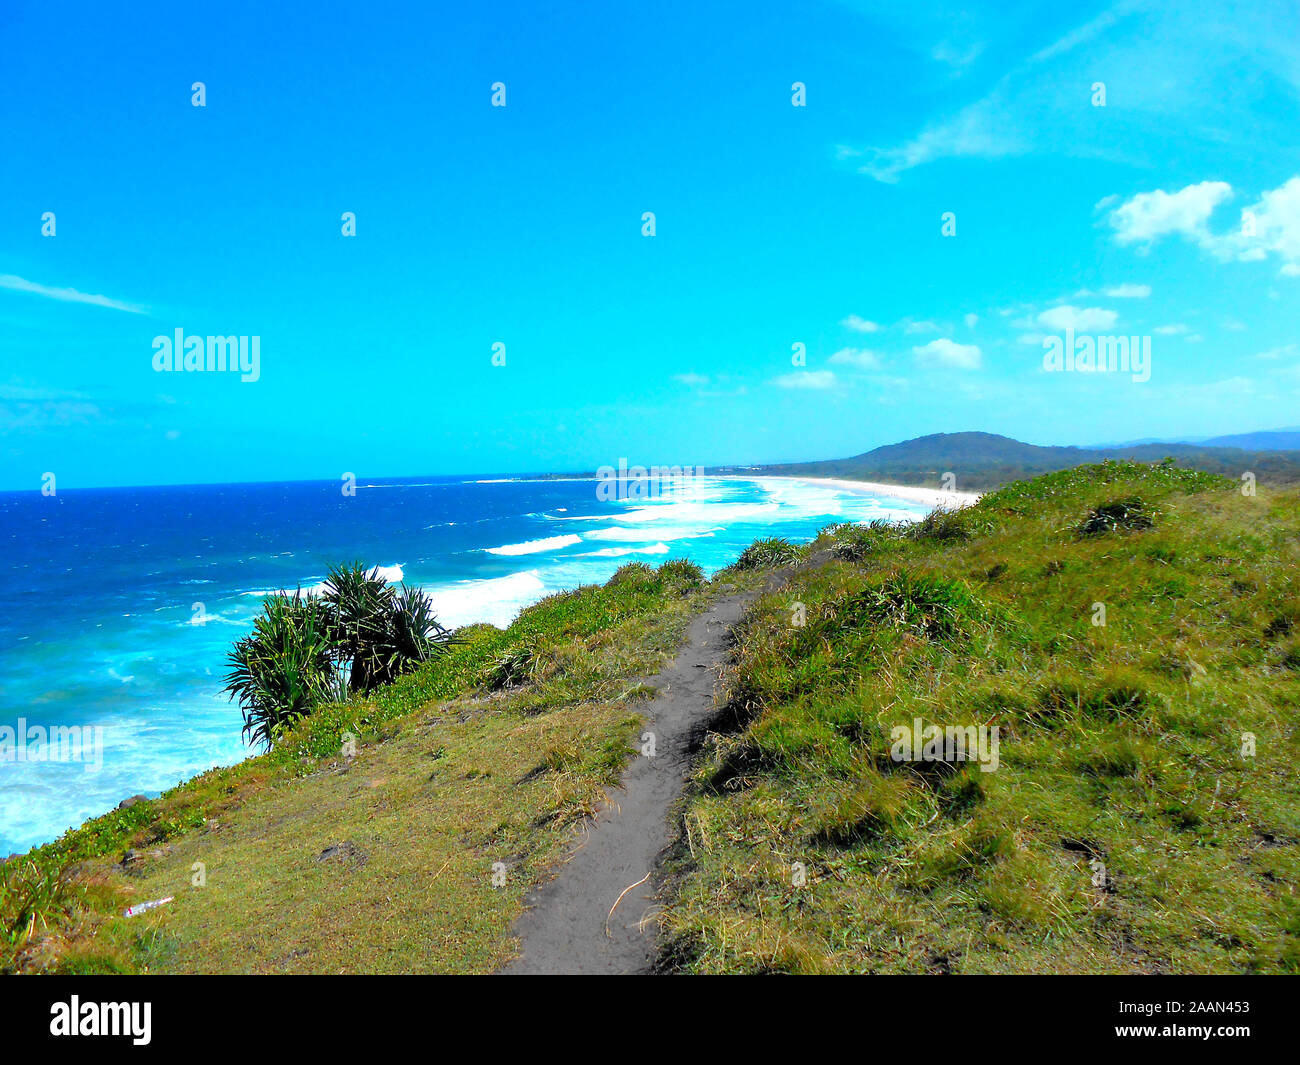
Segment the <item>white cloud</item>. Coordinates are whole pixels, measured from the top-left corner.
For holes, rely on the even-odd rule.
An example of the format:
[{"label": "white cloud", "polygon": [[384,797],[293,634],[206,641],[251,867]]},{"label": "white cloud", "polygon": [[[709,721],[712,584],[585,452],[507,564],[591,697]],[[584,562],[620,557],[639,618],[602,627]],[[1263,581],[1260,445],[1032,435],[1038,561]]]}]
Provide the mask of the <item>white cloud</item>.
[{"label": "white cloud", "polygon": [[884,183],[896,183],[903,172],[938,159],[954,157],[996,158],[1023,152],[1027,146],[1005,122],[1000,121],[1000,105],[996,93],[964,108],[948,119],[931,124],[911,140],[895,147],[858,149],[840,145],[837,155],[842,160],[866,158],[857,171]]},{"label": "white cloud", "polygon": [[939,338],[912,349],[921,364],[928,366],[940,366],[959,369],[978,369],[982,362],[982,352],[978,346],[959,344],[946,338]]},{"label": "white cloud", "polygon": [[1107,333],[1116,322],[1118,317],[1117,313],[1111,310],[1099,308],[1078,308],[1071,305],[1061,305],[1041,312],[1036,319],[1037,323],[1047,329],[1058,332],[1070,329],[1076,332],[1091,333]]},{"label": "white cloud", "polygon": [[144,308],[130,304],[101,295],[83,293],[73,288],[62,288],[47,286],[12,275],[0,275],[0,288],[23,292],[65,302],[79,303],[138,314],[147,314]]},{"label": "white cloud", "polygon": [[1127,298],[1144,299],[1149,297],[1152,291],[1150,285],[1126,283],[1109,288],[1104,291],[1105,295],[1112,298]]},{"label": "white cloud", "polygon": [[1274,255],[1281,259],[1280,274],[1286,277],[1300,277],[1300,176],[1294,176],[1277,188],[1263,192],[1258,201],[1243,209],[1235,225],[1216,234],[1209,229],[1208,220],[1216,207],[1234,195],[1226,182],[1205,181],[1170,194],[1158,189],[1135,196],[1110,213],[1109,220],[1120,243],[1150,243],[1165,235],[1178,234],[1192,240],[1222,261],[1262,261]]},{"label": "white cloud", "polygon": [[1155,328],[1155,333],[1162,335],[1177,335],[1186,334],[1190,331],[1187,326],[1181,323],[1174,323]]},{"label": "white cloud", "polygon": [[867,320],[855,314],[851,314],[840,322],[841,325],[854,331],[864,333],[872,333],[876,332],[881,328],[879,324],[875,322]]},{"label": "white cloud", "polygon": [[1147,243],[1169,234],[1180,234],[1203,242],[1210,236],[1206,223],[1216,207],[1231,197],[1232,189],[1228,183],[1219,181],[1204,181],[1171,193],[1159,189],[1135,195],[1110,213],[1109,222],[1116,232],[1116,239],[1120,244]]},{"label": "white cloud", "polygon": [[973,329],[979,320],[979,316],[974,313],[969,313],[964,316],[964,324],[969,328]]},{"label": "white cloud", "polygon": [[933,321],[928,320],[914,321],[908,320],[905,324],[905,333],[911,335],[915,334],[941,332],[943,331],[942,327]]},{"label": "white cloud", "polygon": [[779,387],[790,389],[825,390],[832,388],[837,384],[837,378],[833,371],[825,370],[818,371],[802,370],[779,376],[771,382]]},{"label": "white cloud", "polygon": [[82,393],[9,383],[0,385],[0,435],[20,430],[43,430],[64,428],[74,425],[90,424],[102,419],[102,411]]},{"label": "white cloud", "polygon": [[838,365],[848,365],[863,369],[879,369],[881,364],[877,354],[869,350],[846,347],[837,351],[830,357],[829,362]]},{"label": "white cloud", "polygon": [[710,377],[691,372],[672,375],[674,380],[690,387],[701,387],[710,384]]},{"label": "white cloud", "polygon": [[1244,209],[1238,229],[1206,242],[1210,249],[1222,258],[1235,258],[1241,261],[1261,260],[1274,253],[1282,260],[1281,273],[1289,277],[1300,276],[1300,176],[1291,178],[1277,189],[1264,192],[1259,201]]}]

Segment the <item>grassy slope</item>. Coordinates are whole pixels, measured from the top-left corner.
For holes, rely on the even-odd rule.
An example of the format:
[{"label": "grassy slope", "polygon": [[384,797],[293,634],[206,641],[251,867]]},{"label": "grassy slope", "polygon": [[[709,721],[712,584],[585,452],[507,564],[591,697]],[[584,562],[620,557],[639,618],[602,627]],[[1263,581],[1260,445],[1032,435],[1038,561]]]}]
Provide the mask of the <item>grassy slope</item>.
[{"label": "grassy slope", "polygon": [[[687,623],[713,589],[687,589],[634,566],[606,585],[552,597],[526,610],[507,631],[475,626],[452,653],[370,699],[320,708],[269,754],[201,775],[160,797],[98,818],[7,868],[12,889],[0,891],[0,922],[12,926],[22,907],[17,887],[64,870],[57,897],[43,900],[29,938],[20,933],[0,967],[30,971],[487,971],[509,955],[509,927],[527,890],[573,841],[574,829],[630,758],[639,720],[636,703],[650,692],[637,678],[653,674],[678,646]],[[176,902],[131,920],[116,915],[125,904],[174,894]],[[360,740],[355,758],[340,754],[345,731]],[[347,842],[350,852],[318,861],[325,848]],[[504,886],[491,883],[497,861],[508,867]],[[520,684],[496,690],[507,666]],[[195,862],[203,862],[206,885],[193,886]],[[123,869],[119,861],[129,847],[143,855]]]},{"label": "grassy slope", "polygon": [[[695,972],[1274,972],[1300,969],[1300,780],[1295,772],[1300,674],[1300,507],[1295,491],[1246,499],[1229,483],[1179,470],[1111,464],[1050,475],[988,495],[962,519],[970,540],[915,539],[885,532],[855,534],[857,559],[801,571],[790,586],[760,602],[743,633],[731,687],[730,728],[713,737],[686,814],[677,896],[667,911],[668,966]],[[937,725],[1001,725],[1001,766],[988,774],[970,766],[897,764],[888,758],[890,728],[916,718]],[[1135,495],[1157,511],[1154,528],[1081,538],[1073,531],[1094,505]],[[1257,736],[1257,756],[1241,756],[1244,732]],[[806,625],[791,625],[793,601],[805,603]],[[806,865],[807,884],[793,886],[795,862]],[[1091,623],[1098,602],[1108,609],[1104,628]]]},{"label": "grassy slope", "polygon": [[[1052,475],[997,491],[959,519],[969,541],[871,531],[822,537],[810,552],[846,556],[796,573],[790,586],[758,603],[742,630],[725,728],[710,740],[684,815],[685,836],[665,917],[668,968],[690,971],[1288,971],[1297,969],[1300,791],[1294,768],[1300,678],[1300,500],[1294,491],[1247,498],[1212,478],[1170,469],[1109,465]],[[510,953],[509,926],[528,887],[574,843],[577,824],[631,754],[640,678],[656,671],[713,588],[684,593],[631,568],[622,579],[538,603],[505,632],[480,625],[448,656],[368,700],[320,709],[270,754],[198,777],[161,797],[101,817],[0,870],[0,897],[1,969],[77,971],[488,971]],[[938,724],[998,724],[1004,729],[999,770],[895,765],[886,758],[889,727],[916,717]],[[1155,510],[1155,528],[1080,539],[1073,531],[1094,504],[1136,494]],[[125,903],[174,894],[175,903],[130,921],[115,915]],[[361,741],[355,759],[339,754],[344,731]],[[146,855],[125,873],[117,863],[129,846]],[[356,851],[318,862],[322,850],[346,841]],[[1258,736],[1255,758],[1240,756],[1244,731]],[[509,866],[505,887],[490,885],[496,861]],[[793,600],[805,603],[806,625],[790,625]],[[193,862],[205,863],[207,886],[191,886]],[[1107,626],[1091,625],[1095,602],[1107,604]],[[806,865],[807,884],[792,885],[791,863]],[[504,671],[523,683],[494,692]],[[781,551],[750,552],[777,565]]]}]

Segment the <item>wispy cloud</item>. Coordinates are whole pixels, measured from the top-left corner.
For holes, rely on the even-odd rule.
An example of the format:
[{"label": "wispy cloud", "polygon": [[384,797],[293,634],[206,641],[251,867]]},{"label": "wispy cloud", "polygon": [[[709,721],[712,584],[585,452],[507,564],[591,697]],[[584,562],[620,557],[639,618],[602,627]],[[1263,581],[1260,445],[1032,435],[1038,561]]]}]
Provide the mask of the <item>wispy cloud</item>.
[{"label": "wispy cloud", "polygon": [[852,366],[861,369],[875,370],[879,368],[881,364],[877,354],[869,350],[846,347],[835,352],[828,360],[831,364]]},{"label": "wispy cloud", "polygon": [[968,345],[960,344],[946,338],[938,338],[924,345],[911,349],[923,366],[951,368],[969,370],[978,369],[982,364],[982,350],[976,345]]},{"label": "wispy cloud", "polygon": [[983,42],[960,43],[945,39],[936,44],[931,51],[931,58],[949,67],[954,76],[959,76],[965,73],[984,51]]},{"label": "wispy cloud", "polygon": [[909,335],[928,333],[944,332],[943,327],[931,320],[905,320],[904,325],[904,332]]},{"label": "wispy cloud", "polygon": [[1118,316],[1115,311],[1101,308],[1080,308],[1070,305],[1061,305],[1044,311],[1037,316],[1036,321],[1038,325],[1051,330],[1062,331],[1069,329],[1082,333],[1097,332],[1107,332],[1116,323]]},{"label": "wispy cloud", "polygon": [[73,425],[94,423],[102,418],[100,408],[81,393],[71,391],[29,386],[12,382],[0,385],[0,434],[21,430],[33,431],[66,428]]},{"label": "wispy cloud", "polygon": [[855,314],[851,314],[839,322],[841,325],[853,331],[864,333],[872,333],[876,332],[881,328],[878,323],[863,318]]},{"label": "wispy cloud", "polygon": [[833,371],[825,370],[816,371],[808,370],[802,370],[782,375],[773,379],[772,383],[784,389],[827,390],[836,386],[837,378]]},{"label": "wispy cloud", "polygon": [[1104,295],[1113,298],[1120,298],[1145,299],[1150,297],[1152,291],[1151,286],[1144,284],[1134,284],[1127,283],[1104,289]]},{"label": "wispy cloud", "polygon": [[863,159],[856,169],[884,183],[896,183],[903,172],[941,158],[956,157],[994,158],[1026,152],[1028,145],[1013,128],[999,121],[1000,104],[995,94],[966,107],[950,118],[931,124],[911,140],[895,147],[861,149],[841,144],[837,149],[837,157],[844,161]]},{"label": "wispy cloud", "polygon": [[[1250,5],[1200,5],[1193,10],[1155,0],[1120,0],[1031,51],[979,97],[926,120],[912,136],[893,144],[864,146],[840,143],[837,156],[878,181],[893,183],[914,168],[945,159],[998,159],[1043,152],[1075,158],[1107,158],[1145,164],[1153,138],[1167,138],[1173,129],[1193,143],[1262,150],[1287,134],[1286,113],[1243,125],[1238,116],[1283,84],[1294,90],[1300,80],[1294,41],[1292,0],[1258,0]],[[931,54],[948,62],[960,61],[965,53],[944,40]],[[1246,66],[1260,76],[1243,80],[1232,73]],[[1106,86],[1105,107],[1095,96],[1098,82]]]},{"label": "wispy cloud", "polygon": [[13,275],[0,275],[0,288],[31,294],[63,302],[79,303],[137,314],[148,314],[145,308],[101,295],[84,293],[73,288],[48,286]]}]

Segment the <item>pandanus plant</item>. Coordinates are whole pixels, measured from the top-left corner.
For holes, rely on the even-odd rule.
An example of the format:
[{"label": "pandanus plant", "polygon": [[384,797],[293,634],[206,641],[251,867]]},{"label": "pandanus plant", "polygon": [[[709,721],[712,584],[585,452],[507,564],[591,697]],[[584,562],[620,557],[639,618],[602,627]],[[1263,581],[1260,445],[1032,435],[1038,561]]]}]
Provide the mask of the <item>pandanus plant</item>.
[{"label": "pandanus plant", "polygon": [[437,622],[431,600],[421,590],[390,586],[376,567],[368,572],[360,562],[333,567],[329,572],[322,597],[331,618],[331,637],[340,655],[349,665],[349,692],[363,693],[409,672],[447,647],[451,633]]},{"label": "pandanus plant", "polygon": [[227,692],[238,701],[244,716],[244,734],[270,748],[285,729],[323,702],[343,700],[348,694],[364,694],[407,673],[444,651],[452,640],[451,632],[438,623],[431,600],[420,590],[390,586],[375,567],[368,571],[360,562],[331,567],[322,593],[269,596],[251,634],[238,641],[228,657]]},{"label": "pandanus plant", "polygon": [[336,698],[340,691],[338,658],[330,638],[330,619],[323,602],[313,594],[276,594],[265,599],[262,614],[255,619],[252,633],[238,640],[229,655],[226,691],[239,702],[244,718],[244,735],[270,748],[281,732],[322,702]]}]

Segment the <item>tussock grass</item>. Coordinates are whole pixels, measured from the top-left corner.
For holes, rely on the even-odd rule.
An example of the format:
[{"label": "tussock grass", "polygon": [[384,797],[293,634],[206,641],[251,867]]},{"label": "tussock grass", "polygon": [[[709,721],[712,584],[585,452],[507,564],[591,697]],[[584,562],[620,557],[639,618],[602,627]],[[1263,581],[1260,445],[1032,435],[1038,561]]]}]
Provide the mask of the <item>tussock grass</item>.
[{"label": "tussock grass", "polygon": [[757,540],[744,550],[730,569],[737,571],[774,568],[792,565],[801,559],[799,548],[786,539],[778,537]]},{"label": "tussock grass", "polygon": [[[685,812],[675,891],[664,916],[666,969],[691,972],[1298,972],[1300,817],[1296,588],[1300,578],[1300,496],[1293,490],[1247,498],[1225,479],[1170,467],[1108,462],[1005,486],[966,510],[910,529],[831,527],[811,548],[831,561],[795,572],[787,586],[760,599],[740,628],[727,706],[707,744]],[[1001,759],[995,772],[970,762],[896,762],[889,756],[891,729],[922,724],[999,727]],[[803,604],[805,625],[792,624],[791,603]]]}]

